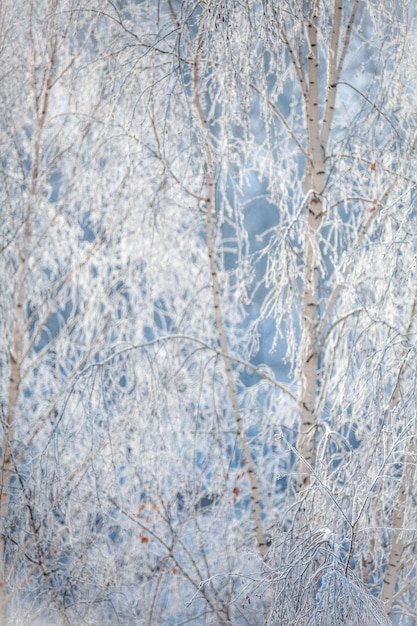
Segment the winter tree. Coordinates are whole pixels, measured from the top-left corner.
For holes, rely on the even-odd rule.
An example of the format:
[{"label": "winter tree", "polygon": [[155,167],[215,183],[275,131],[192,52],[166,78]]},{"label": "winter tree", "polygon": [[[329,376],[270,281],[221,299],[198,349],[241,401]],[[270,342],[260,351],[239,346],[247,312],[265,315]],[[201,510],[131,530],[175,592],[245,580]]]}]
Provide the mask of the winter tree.
[{"label": "winter tree", "polygon": [[2,622],[9,624],[323,624],[413,624],[416,614],[415,380],[416,338],[416,29],[414,3],[366,0],[293,2],[215,0],[162,2],[54,0],[5,2],[0,6],[1,104],[1,361],[2,470],[0,521]]}]

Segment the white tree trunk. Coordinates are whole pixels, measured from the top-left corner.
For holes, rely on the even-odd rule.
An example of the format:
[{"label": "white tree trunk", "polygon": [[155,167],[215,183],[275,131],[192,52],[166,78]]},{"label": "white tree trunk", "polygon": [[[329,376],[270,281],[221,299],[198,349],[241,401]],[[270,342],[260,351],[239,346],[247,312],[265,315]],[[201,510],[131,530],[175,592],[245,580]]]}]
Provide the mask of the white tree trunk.
[{"label": "white tree trunk", "polygon": [[[393,509],[392,518],[392,535],[389,555],[383,581],[383,585],[380,596],[385,605],[387,614],[390,614],[397,583],[399,571],[402,563],[402,558],[404,545],[402,531],[405,524],[406,508],[410,493],[414,486],[415,482],[415,466],[414,462],[415,454],[415,436],[411,436],[403,461],[404,466],[402,472],[401,481],[396,502]],[[403,376],[409,368],[407,363],[404,368],[402,362],[399,376],[391,402],[391,408],[394,410],[399,399],[399,389]],[[409,338],[413,328],[417,307],[417,291],[416,289],[410,315],[410,319],[407,330],[407,335]],[[403,356],[405,359],[405,352]]]},{"label": "white tree trunk", "polygon": [[301,459],[300,468],[299,486],[304,487],[309,484],[310,468],[314,467],[316,451],[316,398],[317,394],[319,349],[318,345],[319,299],[318,289],[320,266],[320,229],[323,213],[322,191],[324,186],[325,168],[323,149],[320,140],[319,115],[319,97],[318,70],[319,66],[317,44],[318,5],[311,16],[308,26],[308,40],[309,50],[307,70],[308,78],[308,87],[306,113],[307,117],[307,140],[309,161],[306,166],[305,189],[308,199],[306,206],[306,224],[304,250],[304,289],[301,322],[301,383],[300,406],[300,423],[298,449]]}]

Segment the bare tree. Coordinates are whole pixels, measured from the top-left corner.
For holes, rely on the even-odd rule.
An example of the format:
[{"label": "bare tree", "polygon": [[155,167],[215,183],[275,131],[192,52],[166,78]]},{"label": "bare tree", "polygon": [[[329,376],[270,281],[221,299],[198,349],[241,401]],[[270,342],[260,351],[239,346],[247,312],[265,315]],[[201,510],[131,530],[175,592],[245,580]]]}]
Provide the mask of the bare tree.
[{"label": "bare tree", "polygon": [[3,617],[13,623],[49,616],[63,623],[184,624],[381,624],[414,618],[416,533],[414,496],[416,248],[415,175],[415,26],[412,6],[404,2],[336,1],[261,3],[223,1],[151,3],[121,2],[51,2],[5,3],[1,7],[2,103],[2,286],[2,452],[1,533]]},{"label": "bare tree", "polygon": [[[2,3],[2,171],[2,248],[1,259],[2,327],[1,350],[2,387],[2,482],[0,506],[1,604],[3,624],[7,619],[26,624],[47,606],[61,623],[77,623],[88,614],[88,608],[78,609],[79,587],[96,602],[101,602],[98,580],[90,569],[88,555],[100,549],[87,531],[99,514],[87,505],[98,495],[94,481],[98,480],[92,466],[108,444],[104,414],[96,428],[92,417],[83,418],[90,391],[75,385],[84,370],[125,335],[125,311],[128,307],[125,260],[130,242],[122,235],[128,224],[131,205],[123,203],[133,166],[127,155],[130,149],[112,115],[113,102],[111,58],[105,58],[100,38],[108,40],[108,33],[98,11],[86,12],[81,4],[55,1],[40,3]],[[135,193],[141,193],[140,183],[135,186]]]}]

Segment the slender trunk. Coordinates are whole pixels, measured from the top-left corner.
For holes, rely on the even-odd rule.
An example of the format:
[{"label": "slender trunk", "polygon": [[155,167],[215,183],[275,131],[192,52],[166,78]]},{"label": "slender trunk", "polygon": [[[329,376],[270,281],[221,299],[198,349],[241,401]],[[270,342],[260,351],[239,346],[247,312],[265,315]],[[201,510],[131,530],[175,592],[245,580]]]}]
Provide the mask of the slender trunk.
[{"label": "slender trunk", "polygon": [[314,467],[316,451],[315,439],[316,433],[316,401],[318,381],[318,366],[319,352],[318,348],[319,296],[318,290],[320,265],[320,230],[323,214],[323,204],[322,193],[324,186],[325,167],[323,150],[320,142],[319,121],[319,96],[318,73],[317,26],[318,15],[316,9],[308,26],[308,39],[309,51],[307,68],[308,74],[308,92],[306,112],[307,116],[307,139],[309,159],[306,169],[305,188],[308,199],[306,207],[307,213],[304,252],[304,291],[302,305],[301,330],[301,366],[300,421],[298,451],[300,455],[299,472],[299,489],[308,486],[310,479],[310,467]]},{"label": "slender trunk", "polygon": [[214,164],[210,143],[210,135],[199,93],[198,87],[199,55],[201,47],[200,45],[195,59],[193,80],[194,84],[194,95],[199,119],[204,131],[207,173],[206,224],[206,236],[212,287],[213,306],[224,366],[226,374],[228,390],[235,422],[236,432],[242,452],[242,459],[250,486],[250,495],[255,528],[256,539],[259,551],[262,557],[266,557],[266,546],[261,513],[260,496],[256,471],[246,439],[242,417],[240,412],[236,388],[233,375],[232,364],[229,354],[224,323],[221,310],[220,288],[215,255],[215,247],[213,235],[213,216],[215,209]]},{"label": "slender trunk", "polygon": [[[300,424],[298,442],[298,450],[300,457],[298,466],[299,476],[298,485],[301,490],[310,484],[310,473],[315,464],[316,454],[316,430],[317,408],[316,404],[319,372],[318,368],[322,330],[319,317],[319,277],[321,257],[320,245],[321,229],[325,208],[323,202],[323,192],[325,184],[325,156],[328,146],[334,114],[337,84],[350,42],[351,28],[356,16],[358,0],[354,0],[347,28],[342,39],[342,21],[343,3],[339,0],[334,0],[332,35],[328,50],[327,67],[327,82],[324,103],[323,117],[320,125],[319,56],[317,41],[317,32],[319,4],[315,2],[309,19],[307,38],[309,49],[307,64],[307,87],[300,67],[296,68],[305,103],[306,117],[307,151],[308,155],[304,186],[308,200],[306,204],[306,225],[304,249],[304,290],[302,304],[301,327],[301,353],[300,357],[301,385],[299,401],[300,411]],[[295,66],[297,66],[293,53],[291,54]]]},{"label": "slender trunk", "polygon": [[[415,470],[414,462],[407,463],[407,457],[413,460],[415,451],[415,438],[411,437],[404,460],[405,465],[402,472],[400,487],[396,502],[393,509],[392,529],[393,528],[389,555],[384,577],[380,598],[385,604],[387,615],[391,610],[392,604],[402,560],[403,546],[403,538],[401,531],[404,526],[407,502],[410,489],[414,484]],[[416,289],[410,315],[410,319],[407,330],[407,335],[411,335],[417,310],[417,291]],[[398,402],[399,398],[399,385],[407,369],[406,365],[401,371],[391,401],[391,408],[394,409]]]},{"label": "slender trunk", "polygon": [[2,480],[0,498],[0,516],[3,526],[3,532],[0,537],[0,558],[1,568],[0,591],[0,615],[1,623],[6,623],[7,599],[7,578],[6,574],[7,544],[7,524],[9,504],[11,478],[13,471],[13,444],[16,414],[21,380],[21,372],[23,356],[23,346],[26,308],[25,287],[28,276],[28,265],[29,249],[32,231],[32,199],[36,199],[38,187],[40,166],[41,136],[48,109],[49,96],[55,61],[54,54],[48,70],[47,79],[38,92],[35,77],[34,81],[35,89],[34,108],[36,112],[37,125],[33,149],[33,157],[29,200],[27,205],[23,232],[24,236],[19,252],[19,268],[16,279],[16,297],[11,346],[9,350],[10,371],[9,376],[8,410],[4,426],[2,446]]},{"label": "slender trunk", "polygon": [[19,273],[19,281],[13,332],[12,337],[12,345],[9,351],[10,368],[9,375],[8,409],[3,428],[1,481],[0,504],[0,518],[2,525],[2,532],[0,536],[0,562],[1,566],[0,573],[0,623],[6,623],[7,599],[6,558],[7,536],[7,525],[11,478],[13,471],[13,448],[14,428],[21,378],[22,326],[23,328],[22,318],[24,307],[24,288],[23,284],[24,262],[22,262],[22,267]]},{"label": "slender trunk", "polygon": [[[410,462],[406,466],[403,471],[398,497],[393,510],[392,527],[393,528],[389,555],[380,596],[385,605],[386,613],[390,614],[397,583],[398,576],[402,561],[403,547],[403,542],[402,529],[404,526],[406,507],[410,489],[414,484],[415,469],[414,463]],[[413,439],[411,439],[408,450],[408,456],[413,457],[415,448]]]}]

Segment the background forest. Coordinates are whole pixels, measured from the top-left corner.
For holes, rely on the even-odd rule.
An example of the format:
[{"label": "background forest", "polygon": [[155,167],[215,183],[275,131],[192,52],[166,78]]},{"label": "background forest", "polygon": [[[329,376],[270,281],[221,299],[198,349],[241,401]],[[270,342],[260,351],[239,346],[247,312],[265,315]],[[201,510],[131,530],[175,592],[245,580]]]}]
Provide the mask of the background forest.
[{"label": "background forest", "polygon": [[415,1],[385,0],[2,0],[0,4],[0,406],[1,430],[0,551],[0,623],[9,625],[131,625],[364,626],[417,624],[416,364],[417,360],[417,27]]}]

